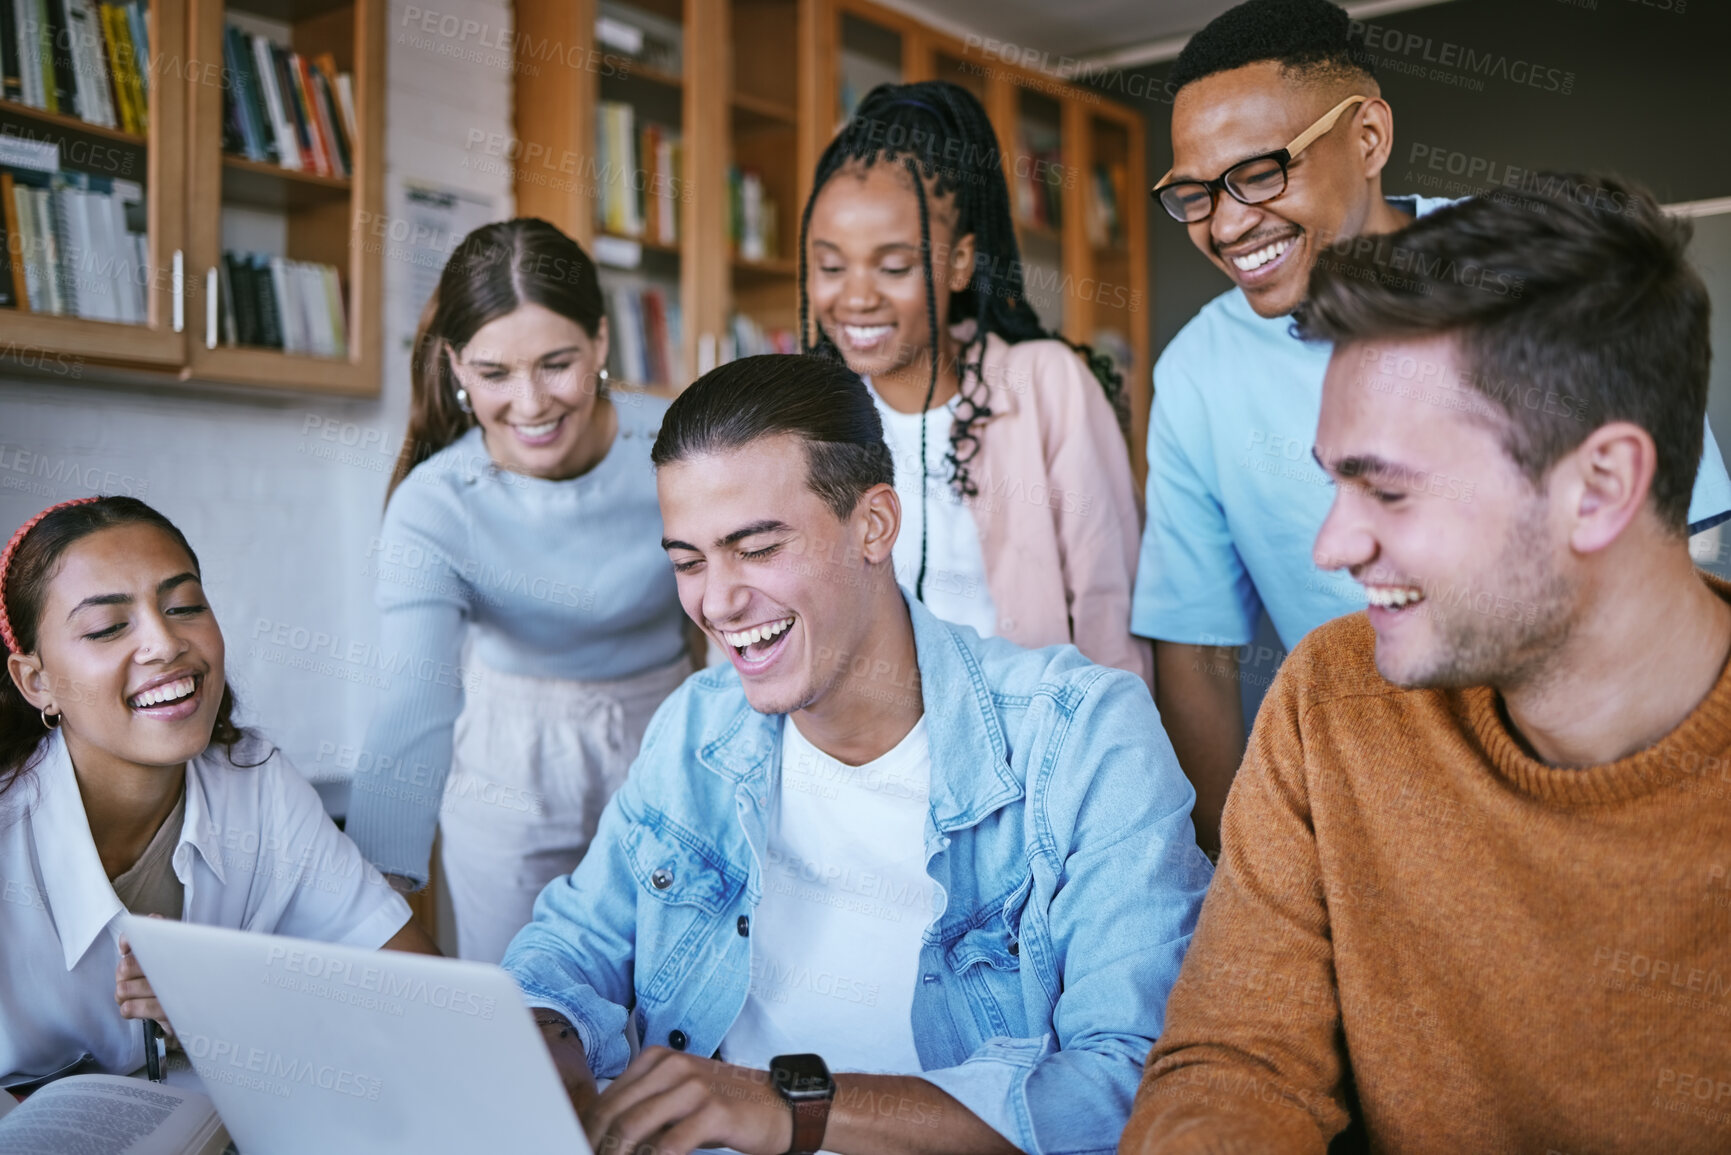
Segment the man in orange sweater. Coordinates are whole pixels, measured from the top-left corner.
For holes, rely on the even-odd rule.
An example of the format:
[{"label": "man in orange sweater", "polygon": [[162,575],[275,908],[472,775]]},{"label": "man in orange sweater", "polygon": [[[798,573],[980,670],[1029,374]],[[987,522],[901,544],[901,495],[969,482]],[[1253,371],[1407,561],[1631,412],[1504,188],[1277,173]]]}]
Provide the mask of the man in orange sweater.
[{"label": "man in orange sweater", "polygon": [[1610,179],[1547,177],[1519,201],[1469,200],[1319,262],[1302,324],[1307,336],[1334,341],[1314,451],[1338,488],[1314,554],[1364,584],[1372,607],[1316,629],[1291,653],[1262,708],[1224,814],[1223,855],[1121,1145],[1121,1152],[1664,1152],[1731,1152],[1731,587],[1695,570],[1686,547],[1685,514],[1701,449],[1709,365],[1708,294],[1684,258],[1688,227],[1665,217],[1647,195]]}]

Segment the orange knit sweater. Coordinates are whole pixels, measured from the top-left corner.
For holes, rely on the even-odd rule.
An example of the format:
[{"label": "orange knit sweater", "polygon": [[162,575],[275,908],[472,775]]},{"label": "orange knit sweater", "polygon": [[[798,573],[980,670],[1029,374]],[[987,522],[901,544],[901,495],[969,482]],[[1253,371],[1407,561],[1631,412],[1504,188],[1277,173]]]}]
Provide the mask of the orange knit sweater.
[{"label": "orange knit sweater", "polygon": [[1120,1148],[1120,1152],[1322,1152],[1349,1125],[1374,1152],[1565,1154],[1731,1152],[1731,665],[1697,709],[1658,744],[1619,762],[1574,770],[1549,767],[1522,752],[1491,690],[1405,691],[1381,679],[1374,666],[1374,633],[1361,613],[1319,627],[1292,652],[1263,705],[1224,815],[1224,852]]}]

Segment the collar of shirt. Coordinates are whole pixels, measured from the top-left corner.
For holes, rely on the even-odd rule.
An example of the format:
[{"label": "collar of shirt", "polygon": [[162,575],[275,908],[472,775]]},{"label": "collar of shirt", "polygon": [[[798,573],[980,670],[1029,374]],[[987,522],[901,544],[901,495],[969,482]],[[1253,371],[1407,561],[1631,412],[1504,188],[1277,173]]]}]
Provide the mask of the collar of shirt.
[{"label": "collar of shirt", "polygon": [[[34,773],[41,794],[29,817],[39,856],[43,886],[68,972],[74,968],[98,936],[125,909],[111,885],[96,848],[63,734],[57,731],[48,738],[48,748]],[[223,881],[219,828],[213,819],[196,758],[187,763],[185,819],[172,857],[176,876],[187,886],[190,875],[190,846],[202,854],[213,873]]]},{"label": "collar of shirt", "polygon": [[[990,813],[1022,797],[1023,789],[1009,767],[1007,739],[988,684],[976,657],[953,632],[903,590],[912,621],[918,665],[917,679],[894,671],[887,673],[897,685],[922,692],[931,754],[930,814],[938,833],[970,827]],[[762,804],[779,748],[781,715],[762,715],[745,704],[714,740],[698,749],[698,760],[709,769],[752,790]]]}]

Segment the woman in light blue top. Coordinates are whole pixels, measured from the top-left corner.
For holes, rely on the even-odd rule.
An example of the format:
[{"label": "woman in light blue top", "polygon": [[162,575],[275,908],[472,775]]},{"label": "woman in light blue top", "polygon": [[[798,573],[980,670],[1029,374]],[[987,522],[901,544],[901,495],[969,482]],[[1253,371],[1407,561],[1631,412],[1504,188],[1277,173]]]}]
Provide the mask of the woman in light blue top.
[{"label": "woman in light blue top", "polygon": [[435,825],[463,957],[497,962],[546,882],[573,869],[587,848],[604,805],[620,783],[657,705],[690,672],[685,621],[664,551],[650,452],[666,402],[606,387],[607,327],[594,265],[578,245],[545,221],[518,219],[477,228],[452,252],[416,343],[410,420],[379,537],[370,550],[381,616],[381,655],[392,681],[358,758],[347,830],[367,857],[404,890],[425,885]]}]

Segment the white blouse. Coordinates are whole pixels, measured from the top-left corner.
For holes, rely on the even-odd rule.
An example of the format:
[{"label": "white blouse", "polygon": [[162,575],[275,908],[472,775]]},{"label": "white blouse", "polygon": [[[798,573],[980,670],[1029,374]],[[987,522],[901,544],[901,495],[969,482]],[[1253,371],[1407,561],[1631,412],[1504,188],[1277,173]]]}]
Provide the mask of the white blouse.
[{"label": "white blouse", "polygon": [[[91,1057],[106,1072],[127,1073],[144,1064],[140,1022],[122,1018],[113,996],[119,953],[115,916],[125,911],[101,864],[63,737],[51,734],[34,767],[0,799],[0,1086],[28,1081]],[[375,948],[389,940],[409,919],[409,907],[325,814],[315,790],[266,741],[248,731],[229,754],[215,745],[187,764],[185,815],[171,864],[185,889],[184,921]]]}]

